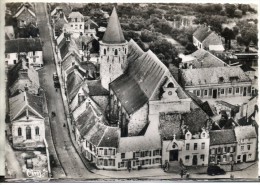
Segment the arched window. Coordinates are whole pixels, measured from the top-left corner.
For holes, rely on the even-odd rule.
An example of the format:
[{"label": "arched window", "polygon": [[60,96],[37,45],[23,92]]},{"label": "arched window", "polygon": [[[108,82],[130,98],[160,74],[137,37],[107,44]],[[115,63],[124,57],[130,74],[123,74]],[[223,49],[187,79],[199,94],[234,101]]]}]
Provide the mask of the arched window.
[{"label": "arched window", "polygon": [[174,86],[172,82],[170,82],[167,86],[167,88],[174,88]]},{"label": "arched window", "polygon": [[26,139],[31,139],[31,129],[28,125],[26,128]]},{"label": "arched window", "polygon": [[114,54],[116,57],[118,54],[118,50],[116,48]]},{"label": "arched window", "polygon": [[106,49],[104,49],[104,55],[106,55]]},{"label": "arched window", "polygon": [[127,51],[125,47],[125,55]]},{"label": "arched window", "polygon": [[18,131],[18,136],[22,136],[22,130],[19,126]]},{"label": "arched window", "polygon": [[39,129],[38,125],[35,129],[35,134],[38,135],[39,135]]}]

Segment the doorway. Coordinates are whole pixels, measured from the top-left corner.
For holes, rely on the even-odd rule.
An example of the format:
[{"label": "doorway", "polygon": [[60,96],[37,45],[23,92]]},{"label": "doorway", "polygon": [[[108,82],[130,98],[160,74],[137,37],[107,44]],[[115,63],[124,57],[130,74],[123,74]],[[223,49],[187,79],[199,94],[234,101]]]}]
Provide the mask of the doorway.
[{"label": "doorway", "polygon": [[245,153],[243,156],[243,162],[246,162],[246,159],[247,157]]},{"label": "doorway", "polygon": [[169,161],[178,161],[178,150],[170,150],[170,155],[169,153],[170,157],[169,155]]},{"label": "doorway", "polygon": [[247,96],[246,95],[247,88],[245,86],[243,89],[243,96]]},{"label": "doorway", "polygon": [[193,156],[192,165],[197,165],[197,155],[195,155]]},{"label": "doorway", "polygon": [[217,89],[214,89],[213,92],[213,98],[217,98]]}]

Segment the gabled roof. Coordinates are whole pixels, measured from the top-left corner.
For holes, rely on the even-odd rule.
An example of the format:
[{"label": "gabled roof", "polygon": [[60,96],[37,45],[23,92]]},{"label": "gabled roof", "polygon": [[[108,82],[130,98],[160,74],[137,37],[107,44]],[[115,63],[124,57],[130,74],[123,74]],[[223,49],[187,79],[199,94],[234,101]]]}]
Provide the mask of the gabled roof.
[{"label": "gabled roof", "polygon": [[254,126],[250,125],[246,126],[241,126],[235,127],[235,134],[238,142],[242,139],[246,139],[257,138],[256,129]]},{"label": "gabled roof", "polygon": [[210,146],[216,145],[229,144],[235,143],[237,142],[236,139],[235,133],[233,129],[229,129],[227,130],[221,130],[211,131],[209,132],[210,140]]},{"label": "gabled roof", "polygon": [[90,26],[91,29],[100,27],[98,25],[98,24],[89,18],[86,22],[85,20],[85,26],[91,25]]},{"label": "gabled roof", "polygon": [[144,52],[139,46],[133,39],[129,39],[131,40],[128,43],[128,57],[127,59],[129,63],[137,59],[143,55],[144,53]]},{"label": "gabled roof", "polygon": [[104,43],[113,44],[125,43],[126,42],[122,31],[120,23],[118,17],[115,7],[114,7],[111,15],[108,22],[107,28],[103,37],[102,40]]},{"label": "gabled roof", "polygon": [[28,108],[29,111],[34,113],[34,115],[38,117],[43,119],[43,106],[42,108],[43,101],[42,97],[33,95],[26,92],[25,92],[18,94],[18,95],[11,98],[9,98],[10,114],[11,121],[15,120],[19,115],[20,115]]},{"label": "gabled roof", "polygon": [[221,67],[228,66],[225,62],[215,56],[209,52],[203,49],[198,49],[198,50],[191,54],[191,56],[198,60],[193,60],[192,65],[193,63],[194,68],[206,68],[217,67]]},{"label": "gabled roof", "polygon": [[240,67],[233,66],[231,67],[216,67],[208,68],[188,69],[182,69],[182,78],[183,76],[185,86],[207,85],[210,84],[218,84],[220,83],[220,79],[223,79],[221,83],[230,83],[232,82],[232,78],[238,78],[238,82],[251,82],[250,78],[244,73]]},{"label": "gabled roof", "polygon": [[206,26],[200,26],[193,34],[194,37],[201,42],[205,41],[203,40],[205,39],[213,32]]},{"label": "gabled roof", "polygon": [[72,99],[72,96],[73,92],[78,90],[83,82],[84,79],[83,78],[79,72],[75,69],[69,74],[68,73],[67,79],[67,83],[66,81],[68,95],[69,99]]},{"label": "gabled roof", "polygon": [[7,40],[5,43],[5,53],[14,53],[23,52],[38,51],[42,51],[42,44],[40,39],[38,38],[19,38],[21,39]]},{"label": "gabled roof", "polygon": [[87,87],[88,91],[85,92],[88,94],[90,95],[88,96],[107,96],[109,95],[109,91],[104,88],[101,84],[101,80],[86,80]]},{"label": "gabled roof", "polygon": [[[83,113],[80,114],[75,121],[76,126],[82,138],[84,138],[89,142],[98,147],[108,147],[117,148],[118,146],[119,141],[120,137],[120,128],[116,127],[111,127],[105,124],[107,123],[107,122],[99,109],[99,107],[92,101],[88,102],[87,102],[81,106],[84,106]],[[73,111],[76,112],[80,107]]]},{"label": "gabled roof", "polygon": [[29,8],[26,7],[26,5],[23,5],[17,12],[14,16],[15,17],[19,17],[20,14],[24,11],[28,11],[32,16],[36,18],[36,16],[34,12]]}]

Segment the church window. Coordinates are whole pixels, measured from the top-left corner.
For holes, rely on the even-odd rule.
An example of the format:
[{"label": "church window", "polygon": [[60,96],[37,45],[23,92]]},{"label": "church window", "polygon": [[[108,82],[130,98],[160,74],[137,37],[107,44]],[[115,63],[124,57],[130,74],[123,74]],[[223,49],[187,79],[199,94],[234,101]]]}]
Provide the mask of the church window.
[{"label": "church window", "polygon": [[125,55],[127,51],[125,47]]},{"label": "church window", "polygon": [[114,54],[116,57],[118,54],[118,50],[116,48]]},{"label": "church window", "polygon": [[26,139],[31,139],[31,129],[28,125],[26,128]]},{"label": "church window", "polygon": [[18,131],[18,136],[22,136],[22,130],[19,126]]},{"label": "church window", "polygon": [[35,129],[35,134],[38,135],[39,135],[39,129],[38,125]]},{"label": "church window", "polygon": [[104,55],[106,55],[106,49],[104,49]]}]

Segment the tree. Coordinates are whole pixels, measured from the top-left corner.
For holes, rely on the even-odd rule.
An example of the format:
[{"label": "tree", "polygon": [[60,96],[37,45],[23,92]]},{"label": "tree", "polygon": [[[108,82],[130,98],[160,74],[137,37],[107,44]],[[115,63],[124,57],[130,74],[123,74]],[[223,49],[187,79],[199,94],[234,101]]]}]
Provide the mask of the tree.
[{"label": "tree", "polygon": [[234,17],[241,18],[242,16],[242,11],[238,9],[236,11],[235,9],[234,16]]},{"label": "tree", "polygon": [[233,4],[225,4],[225,6],[226,12],[229,17],[234,17],[235,9],[236,11],[236,6]]},{"label": "tree", "polygon": [[235,34],[234,34],[233,30],[230,29],[226,27],[223,31],[221,35],[225,38],[225,44],[228,44],[229,48],[228,46],[229,50],[231,47],[231,40],[235,38]]}]

